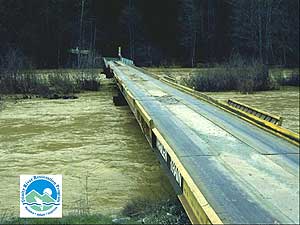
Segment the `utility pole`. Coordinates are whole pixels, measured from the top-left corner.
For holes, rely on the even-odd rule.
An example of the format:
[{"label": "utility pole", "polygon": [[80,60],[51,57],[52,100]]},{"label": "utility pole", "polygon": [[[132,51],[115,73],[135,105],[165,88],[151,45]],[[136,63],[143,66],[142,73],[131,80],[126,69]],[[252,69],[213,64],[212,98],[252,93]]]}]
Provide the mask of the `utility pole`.
[{"label": "utility pole", "polygon": [[[80,31],[79,46],[79,50],[83,49],[82,48],[82,38],[83,34],[82,33],[83,17],[84,12],[85,0],[82,0],[81,3],[81,11],[80,26]],[[80,57],[80,53],[78,56],[78,70],[80,67],[81,61]]]}]

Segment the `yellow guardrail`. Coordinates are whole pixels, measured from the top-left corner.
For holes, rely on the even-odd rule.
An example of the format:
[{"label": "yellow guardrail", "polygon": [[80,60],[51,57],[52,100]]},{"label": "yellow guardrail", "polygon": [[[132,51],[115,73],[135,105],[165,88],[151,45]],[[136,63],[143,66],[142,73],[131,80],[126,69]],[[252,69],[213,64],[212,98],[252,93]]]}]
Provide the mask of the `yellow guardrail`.
[{"label": "yellow guardrail", "polygon": [[253,107],[237,101],[236,100],[228,99],[227,103],[231,106],[236,108],[240,110],[253,115],[259,118],[272,123],[276,125],[280,126],[282,125],[283,117],[270,114],[270,113],[257,109]]},{"label": "yellow guardrail", "polygon": [[153,128],[152,130],[155,136],[159,141],[170,158],[170,162],[175,165],[176,168],[179,172],[182,179],[181,183],[181,187],[183,191],[181,195],[178,196],[190,219],[193,224],[223,224],[223,223],[217,214],[206,199],[189,174],[178,158],[173,149],[169,145],[157,128]]}]

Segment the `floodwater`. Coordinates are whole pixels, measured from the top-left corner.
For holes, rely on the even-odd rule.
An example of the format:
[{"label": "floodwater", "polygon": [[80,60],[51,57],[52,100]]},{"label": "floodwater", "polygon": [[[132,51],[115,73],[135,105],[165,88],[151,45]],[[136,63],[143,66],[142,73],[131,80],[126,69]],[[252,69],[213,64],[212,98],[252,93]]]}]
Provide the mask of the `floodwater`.
[{"label": "floodwater", "polygon": [[133,115],[127,106],[119,107],[113,106],[112,97],[115,91],[112,84],[107,84],[98,92],[89,92],[80,94],[78,99],[72,100],[61,100],[31,99],[6,103],[6,107],[0,114],[0,217],[6,214],[13,216],[19,216],[19,174],[63,174],[63,214],[86,212],[99,213],[106,215],[117,214],[131,199],[140,198],[155,201],[175,197],[174,193],[155,156],[140,129]]},{"label": "floodwater", "polygon": [[242,94],[238,92],[215,92],[205,93],[219,100],[226,101],[229,99],[233,99],[246,104],[276,115],[280,115],[283,116],[283,122],[282,126],[290,130],[299,134],[299,87],[281,87],[281,90],[259,92],[252,94]]}]

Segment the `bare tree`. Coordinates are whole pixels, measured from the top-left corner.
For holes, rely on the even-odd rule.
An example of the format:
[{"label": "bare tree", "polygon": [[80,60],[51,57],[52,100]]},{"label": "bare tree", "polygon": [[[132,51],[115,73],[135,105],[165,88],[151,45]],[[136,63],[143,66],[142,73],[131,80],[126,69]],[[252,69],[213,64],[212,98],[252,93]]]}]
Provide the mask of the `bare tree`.
[{"label": "bare tree", "polygon": [[128,5],[122,10],[121,15],[121,22],[122,26],[126,26],[127,34],[128,35],[129,47],[130,58],[134,60],[135,59],[136,41],[138,37],[137,37],[139,34],[139,24],[141,19],[137,9],[134,3],[136,3],[134,1],[130,0],[128,0]]},{"label": "bare tree", "polygon": [[17,48],[13,46],[8,46],[10,47],[7,47],[3,50],[4,54],[0,56],[0,93],[18,93],[19,89],[21,89],[20,85],[24,85],[19,83],[18,71],[25,68],[29,68],[31,67],[31,63],[30,62],[20,49]]},{"label": "bare tree", "polygon": [[[291,11],[289,7],[299,1],[296,0],[290,0],[286,1],[282,0],[254,0],[250,1],[246,0],[231,0],[230,2],[233,8],[232,23],[232,34],[233,46],[237,49],[248,55],[258,57],[261,62],[267,64],[276,64],[282,62],[286,65],[287,59],[287,54],[293,53],[294,46],[299,40],[299,23],[291,22],[291,19],[294,20],[299,17],[299,12],[292,16],[290,14]],[[291,36],[296,37],[294,41],[289,37]]]},{"label": "bare tree", "polygon": [[189,57],[190,64],[193,68],[195,65],[196,52],[197,42],[197,37],[200,30],[200,12],[197,4],[195,3],[198,1],[190,0],[179,0],[179,8],[180,10],[178,19],[180,32],[179,37],[180,44],[184,49],[186,53]]},{"label": "bare tree", "polygon": [[128,5],[122,10],[120,18],[121,30],[124,31],[123,34],[125,40],[128,47],[123,48],[126,57],[126,49],[130,48],[129,49],[129,57],[133,60],[140,65],[152,65],[152,54],[153,54],[151,42],[146,34],[145,30],[144,23],[142,16],[140,13],[140,9],[137,1],[132,0],[128,0]]}]

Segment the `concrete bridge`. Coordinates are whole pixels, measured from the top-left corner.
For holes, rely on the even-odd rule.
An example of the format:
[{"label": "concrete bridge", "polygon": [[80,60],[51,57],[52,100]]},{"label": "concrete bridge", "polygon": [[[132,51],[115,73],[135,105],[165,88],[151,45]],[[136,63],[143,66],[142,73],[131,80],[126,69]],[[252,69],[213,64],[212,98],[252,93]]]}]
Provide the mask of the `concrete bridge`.
[{"label": "concrete bridge", "polygon": [[148,141],[157,155],[192,223],[196,224],[249,223],[266,223],[270,224],[285,223],[299,223],[299,136],[279,126],[282,119],[249,107],[231,101],[226,104],[218,101],[191,89],[177,84],[167,77],[158,77],[133,65],[133,61],[121,58],[104,58],[105,68],[107,75],[113,76],[120,91],[120,99],[124,98],[131,109]]}]

